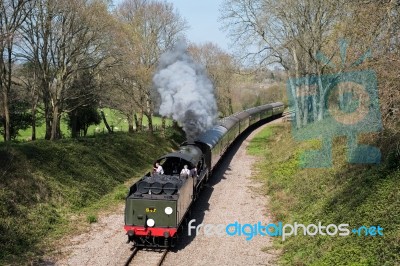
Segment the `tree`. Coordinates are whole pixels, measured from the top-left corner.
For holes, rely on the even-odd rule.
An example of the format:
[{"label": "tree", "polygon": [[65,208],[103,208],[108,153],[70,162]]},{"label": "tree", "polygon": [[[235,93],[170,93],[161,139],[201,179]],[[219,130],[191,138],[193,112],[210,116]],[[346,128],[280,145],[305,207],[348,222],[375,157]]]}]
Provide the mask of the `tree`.
[{"label": "tree", "polygon": [[2,109],[4,120],[4,140],[7,141],[11,140],[11,130],[10,132],[11,122],[9,104],[9,94],[10,96],[13,80],[13,75],[14,47],[17,40],[17,35],[19,28],[26,18],[27,15],[30,11],[27,4],[30,0],[4,0],[0,2],[0,90],[2,98],[3,107]]},{"label": "tree", "polygon": [[196,45],[192,44],[189,48],[189,50],[195,60],[206,68],[209,77],[213,83],[216,92],[218,109],[223,117],[233,114],[233,110],[231,92],[231,88],[233,85],[233,76],[236,70],[235,62],[232,56],[225,52],[215,44],[211,43],[207,43],[202,45]]},{"label": "tree", "polygon": [[[354,61],[359,54],[358,50],[366,50],[370,48],[372,52],[372,59],[366,62],[367,66],[377,72],[378,80],[380,109],[384,126],[386,133],[389,137],[388,143],[394,140],[400,131],[400,91],[398,87],[400,80],[398,73],[400,65],[400,41],[399,37],[400,27],[400,6],[398,1],[364,1],[359,0],[353,1],[349,4],[349,11],[350,15],[345,19],[341,21],[340,25],[334,33],[335,35],[342,34],[348,39],[352,40],[350,48],[351,50],[349,60]],[[391,143],[390,146],[396,146]]]},{"label": "tree", "polygon": [[88,131],[89,126],[93,125],[97,125],[101,123],[101,118],[99,114],[97,106],[93,105],[94,106],[81,106],[68,114],[68,125],[71,130],[71,137],[75,138],[79,136],[86,136]]},{"label": "tree", "polygon": [[[120,47],[124,52],[121,61],[121,67],[115,75],[117,85],[123,95],[123,100],[125,103],[121,109],[127,116],[130,125],[130,129],[133,130],[133,119],[135,119],[137,128],[141,130],[143,114],[147,117],[150,131],[153,132],[152,118],[154,111],[154,106],[152,94],[153,85],[152,82],[152,77],[158,64],[158,60],[161,54],[172,47],[177,40],[183,36],[182,33],[187,27],[186,21],[174,9],[172,4],[155,0],[124,0],[117,8],[117,16],[123,27],[124,36],[123,41],[126,43]],[[138,111],[139,117],[135,117]]]},{"label": "tree", "polygon": [[[321,76],[325,73],[327,65],[318,60],[317,55],[330,41],[330,34],[341,19],[346,14],[345,1],[304,0],[296,1],[285,0],[281,1],[267,0],[257,0],[253,1],[241,0],[225,0],[222,10],[222,19],[232,39],[236,43],[242,52],[242,59],[248,62],[253,60],[259,64],[269,64],[278,63],[283,66],[289,76],[297,78],[304,77],[308,79],[313,76],[317,76],[321,85]],[[296,122],[298,127],[307,123],[308,111],[306,95],[310,93],[311,89],[308,82],[301,91],[292,83],[292,95],[300,96],[299,100],[293,102],[296,114]],[[317,93],[314,98],[313,118],[321,121],[324,107],[324,102],[327,91],[327,86],[317,86]]]},{"label": "tree", "polygon": [[[14,89],[10,95],[10,105],[9,112],[10,116],[9,131],[10,140],[14,140],[18,135],[19,130],[25,130],[31,125],[32,117],[29,111],[30,104],[20,97],[19,98]],[[5,135],[4,126],[6,120],[4,116],[0,115],[0,123],[3,127],[0,130],[1,134]]]},{"label": "tree", "polygon": [[24,52],[23,56],[37,67],[38,74],[46,115],[46,139],[54,140],[61,137],[60,126],[60,119],[63,112],[70,112],[65,107],[65,102],[70,99],[75,99],[77,96],[72,85],[79,72],[90,70],[94,74],[106,67],[109,56],[107,48],[109,40],[106,33],[109,27],[109,15],[104,1],[74,0],[70,1],[52,0],[38,0],[33,7],[34,12],[29,16],[23,28],[24,44],[21,48]]},{"label": "tree", "polygon": [[68,124],[71,130],[71,137],[75,138],[81,135],[80,133],[83,132],[82,136],[86,136],[88,127],[93,124],[100,124],[101,118],[97,110],[99,105],[99,97],[96,87],[97,89],[98,84],[90,70],[84,70],[77,74],[71,86],[71,90],[74,91],[74,97],[70,97],[65,100],[65,105],[64,110],[66,110],[68,114]]},{"label": "tree", "polygon": [[[318,121],[323,119],[325,106],[328,101],[328,96],[334,84],[321,81],[325,74],[338,77],[344,72],[350,72],[354,71],[358,73],[362,70],[371,69],[377,73],[378,82],[379,102],[384,131],[378,138],[381,147],[389,149],[399,144],[400,121],[400,97],[398,68],[400,67],[400,6],[399,1],[391,0],[363,1],[365,0],[345,1],[300,0],[296,1],[284,0],[280,1],[266,0],[225,0],[222,9],[222,19],[233,41],[242,52],[242,59],[247,62],[254,61],[260,65],[265,64],[277,63],[284,67],[291,82],[290,86],[297,127],[302,127],[310,120]],[[379,128],[380,118],[376,117],[368,126]],[[295,83],[300,77],[304,83],[301,89]],[[343,105],[344,97],[339,95],[337,104]],[[369,110],[373,109],[374,104],[364,105]],[[359,95],[357,101],[362,102],[363,98]]]},{"label": "tree", "polygon": [[38,115],[39,99],[40,95],[38,79],[37,74],[36,66],[29,62],[18,66],[15,70],[15,74],[18,78],[18,81],[23,89],[24,90],[20,93],[22,98],[24,99],[24,102],[29,103],[30,107],[31,117],[31,127],[32,131],[31,136],[31,140],[36,140],[36,128],[38,121],[37,117]]},{"label": "tree", "polygon": [[10,132],[11,138],[15,140],[15,139],[18,134],[19,130],[25,130],[31,125],[32,121],[32,117],[30,113],[29,112],[29,103],[25,102],[14,102],[10,108],[12,116]]}]

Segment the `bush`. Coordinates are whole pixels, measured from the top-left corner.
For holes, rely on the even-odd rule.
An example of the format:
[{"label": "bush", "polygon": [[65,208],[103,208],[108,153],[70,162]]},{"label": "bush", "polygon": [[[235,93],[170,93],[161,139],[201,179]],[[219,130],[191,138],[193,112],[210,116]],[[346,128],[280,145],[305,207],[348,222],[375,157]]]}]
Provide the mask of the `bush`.
[{"label": "bush", "polygon": [[97,217],[95,215],[91,214],[92,215],[88,215],[87,218],[87,222],[91,224],[92,223],[96,223],[97,221]]}]

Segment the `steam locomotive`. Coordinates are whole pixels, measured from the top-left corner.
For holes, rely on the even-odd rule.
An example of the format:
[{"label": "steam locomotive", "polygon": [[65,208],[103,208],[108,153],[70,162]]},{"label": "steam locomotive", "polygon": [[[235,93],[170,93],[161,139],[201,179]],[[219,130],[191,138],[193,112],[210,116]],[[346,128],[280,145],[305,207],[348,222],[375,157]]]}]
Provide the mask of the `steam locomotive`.
[{"label": "steam locomotive", "polygon": [[[222,119],[212,128],[203,133],[193,142],[185,142],[181,145],[179,150],[163,156],[156,161],[163,167],[164,174],[148,173],[130,187],[126,200],[125,211],[125,224],[124,228],[127,233],[128,241],[139,247],[167,248],[175,245],[178,231],[189,211],[193,202],[198,198],[204,184],[208,179],[221,157],[236,138],[247,129],[281,116],[285,107],[282,103],[278,102],[252,108]],[[193,174],[179,174],[186,164]]]}]

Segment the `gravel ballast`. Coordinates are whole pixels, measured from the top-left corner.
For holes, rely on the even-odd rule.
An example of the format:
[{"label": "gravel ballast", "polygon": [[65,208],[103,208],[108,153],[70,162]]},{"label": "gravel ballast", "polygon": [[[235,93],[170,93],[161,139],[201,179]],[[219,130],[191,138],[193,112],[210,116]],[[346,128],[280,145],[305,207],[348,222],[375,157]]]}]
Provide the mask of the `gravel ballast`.
[{"label": "gravel ballast", "polygon": [[[272,222],[268,209],[268,199],[260,193],[261,184],[252,178],[252,166],[257,159],[247,154],[246,149],[250,140],[268,124],[263,126],[244,136],[233,145],[204,188],[201,197],[194,203],[190,219],[195,219],[193,226],[201,224],[226,225],[236,222],[243,224],[254,224],[260,221],[264,224]],[[188,230],[184,230],[179,245],[168,253],[163,265],[275,265],[278,254],[272,247],[272,239],[268,236],[255,236],[250,240],[246,240],[246,236],[242,235],[229,236],[225,234],[221,236],[206,236],[202,228],[199,235],[195,236],[195,230],[191,230],[192,236],[187,236]],[[100,218],[98,223],[92,225],[89,232],[74,237],[68,240],[61,252],[62,256],[54,263],[57,265],[123,265],[125,260],[129,257],[131,245],[126,244],[127,238],[123,229],[123,206],[119,206],[114,214]],[[151,265],[144,262],[152,260],[145,257],[153,254],[149,252],[142,258],[134,258],[132,265]],[[265,248],[269,250],[265,252],[261,250]]]}]

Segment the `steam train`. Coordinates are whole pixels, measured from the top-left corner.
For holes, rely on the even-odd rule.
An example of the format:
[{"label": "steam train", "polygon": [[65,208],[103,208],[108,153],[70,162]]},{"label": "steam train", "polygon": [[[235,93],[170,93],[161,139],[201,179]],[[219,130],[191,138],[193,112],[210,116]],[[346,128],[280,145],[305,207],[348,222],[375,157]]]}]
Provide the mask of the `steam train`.
[{"label": "steam train", "polygon": [[[126,200],[125,211],[125,224],[124,228],[128,237],[128,243],[132,242],[136,247],[167,248],[175,245],[178,232],[193,203],[198,197],[204,184],[210,176],[212,171],[222,156],[234,140],[247,129],[269,121],[282,115],[284,108],[283,103],[277,102],[256,107],[243,111],[222,119],[212,128],[203,133],[193,142],[185,142],[181,145],[179,150],[163,156],[156,161],[163,167],[164,174],[148,173],[130,187]],[[179,174],[186,164],[193,174]]]}]

